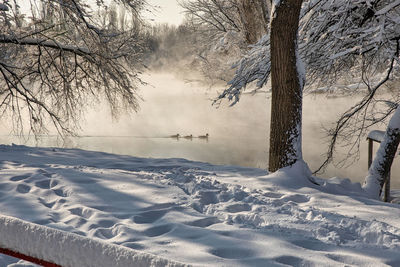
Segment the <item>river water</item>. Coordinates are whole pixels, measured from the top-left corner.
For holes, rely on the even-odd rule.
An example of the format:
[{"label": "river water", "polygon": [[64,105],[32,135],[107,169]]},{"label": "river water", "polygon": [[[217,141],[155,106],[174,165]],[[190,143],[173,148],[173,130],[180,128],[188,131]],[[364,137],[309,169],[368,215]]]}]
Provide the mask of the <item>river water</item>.
[{"label": "river water", "polygon": [[[239,103],[231,108],[226,102],[217,107],[210,100],[216,96],[216,89],[210,89],[195,83],[188,83],[168,73],[153,73],[144,77],[149,84],[141,88],[140,93],[143,99],[139,113],[121,116],[118,121],[111,118],[107,106],[101,105],[90,109],[82,126],[81,137],[70,138],[64,142],[55,136],[43,136],[36,140],[32,138],[19,138],[12,136],[0,135],[0,142],[6,144],[11,143],[42,146],[59,146],[70,147],[143,157],[169,158],[174,157],[219,164],[238,165],[251,167],[266,168],[268,160],[268,150],[270,102],[268,94],[243,95]],[[323,127],[330,127],[339,114],[354,103],[354,98],[343,97],[331,98],[321,95],[307,95],[304,100],[303,115],[303,157],[313,171],[323,162],[323,156],[326,151],[327,141]],[[317,175],[321,177],[340,177],[362,182],[367,172],[367,140],[361,146],[360,159],[347,168],[328,167],[325,173]],[[392,170],[392,187],[400,188],[400,178],[395,174],[400,172],[400,160],[395,160]],[[178,133],[182,136],[191,134],[195,137],[209,133],[209,139],[194,138],[190,139],[168,137]]]}]

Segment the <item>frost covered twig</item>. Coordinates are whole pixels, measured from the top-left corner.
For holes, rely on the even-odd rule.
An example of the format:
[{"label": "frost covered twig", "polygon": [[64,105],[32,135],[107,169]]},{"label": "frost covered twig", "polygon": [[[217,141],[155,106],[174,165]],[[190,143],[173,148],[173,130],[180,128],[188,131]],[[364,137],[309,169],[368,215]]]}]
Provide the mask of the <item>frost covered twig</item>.
[{"label": "frost covered twig", "polygon": [[[116,0],[125,6],[127,11],[131,11],[131,20],[129,26],[118,27],[112,19],[96,17],[89,5],[79,1],[59,1],[41,0],[40,4],[31,2],[31,9],[27,15],[20,12],[18,2],[9,8],[13,11],[2,11],[0,31],[0,93],[0,114],[13,117],[13,123],[19,133],[27,134],[31,133],[36,134],[46,131],[46,126],[49,121],[60,134],[72,134],[74,128],[78,126],[77,122],[87,104],[89,98],[96,100],[103,98],[110,104],[111,112],[116,116],[121,109],[137,110],[138,106],[138,97],[135,92],[136,85],[142,81],[138,78],[141,56],[144,49],[143,42],[139,30],[138,20],[134,20],[137,13],[142,7],[143,1]],[[99,10],[105,8],[104,3],[99,1]],[[28,130],[23,129],[28,124]]]}]

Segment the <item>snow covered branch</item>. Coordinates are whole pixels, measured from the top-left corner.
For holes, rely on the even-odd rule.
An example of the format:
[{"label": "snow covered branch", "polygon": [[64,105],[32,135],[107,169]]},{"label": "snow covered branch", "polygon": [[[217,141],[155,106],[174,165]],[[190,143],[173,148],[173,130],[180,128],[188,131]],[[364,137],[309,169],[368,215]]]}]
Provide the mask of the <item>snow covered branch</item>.
[{"label": "snow covered branch", "polygon": [[[397,50],[397,41],[400,36],[399,28],[400,18],[399,12],[400,6],[397,1],[378,1],[372,2],[361,0],[345,2],[339,0],[332,1],[310,0],[303,3],[299,32],[299,56],[304,61],[307,72],[307,84],[323,83],[324,85],[335,82],[340,78],[348,77],[353,78],[360,75],[360,67],[366,75],[378,75],[382,69],[386,69]],[[269,36],[265,35],[258,43],[254,45],[240,61],[233,66],[236,70],[235,76],[229,83],[229,87],[219,96],[218,100],[227,98],[234,103],[238,102],[240,95],[249,83],[257,81],[257,87],[263,87],[268,80],[270,68],[269,57]]]},{"label": "snow covered branch", "polygon": [[0,37],[0,43],[10,43],[20,45],[25,45],[45,47],[50,48],[57,49],[65,51],[74,53],[80,55],[89,55],[92,53],[85,47],[81,47],[70,45],[68,45],[62,44],[54,40],[43,39],[27,38],[18,38],[14,36],[1,34]]},{"label": "snow covered branch", "polygon": [[236,73],[233,79],[228,83],[229,87],[222,92],[219,96],[214,102],[218,102],[227,97],[229,101],[232,101],[231,105],[235,104],[239,101],[241,93],[246,87],[246,86],[254,81],[257,81],[257,86],[256,90],[264,86],[268,79],[270,72],[271,68],[270,55],[269,51],[270,47],[270,41],[269,34],[265,34],[257,44],[253,45],[247,54],[237,63],[232,67],[236,69]]}]

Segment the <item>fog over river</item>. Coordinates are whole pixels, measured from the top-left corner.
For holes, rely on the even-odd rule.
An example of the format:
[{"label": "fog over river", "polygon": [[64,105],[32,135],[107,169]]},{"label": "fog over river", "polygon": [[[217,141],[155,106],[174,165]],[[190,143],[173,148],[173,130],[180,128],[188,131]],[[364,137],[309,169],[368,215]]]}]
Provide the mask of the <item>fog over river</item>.
[{"label": "fog over river", "polygon": [[[270,102],[267,94],[243,95],[239,103],[231,108],[225,100],[219,107],[212,106],[212,100],[223,87],[210,89],[196,83],[187,83],[171,74],[165,73],[153,73],[143,77],[149,84],[141,88],[140,93],[143,99],[140,104],[140,109],[137,114],[123,115],[118,121],[112,120],[107,109],[100,105],[89,112],[82,126],[82,137],[69,139],[65,144],[66,147],[71,147],[144,157],[170,158],[175,157],[218,164],[236,165],[263,168],[267,167],[268,157]],[[338,115],[354,103],[355,99],[342,97],[332,98],[320,95],[307,95],[304,100],[303,117],[303,157],[313,171],[323,162],[327,146],[327,140],[322,126],[329,127]],[[317,175],[321,177],[334,177],[349,178],[354,181],[363,181],[367,171],[367,140],[361,146],[360,160],[349,167],[340,169],[330,165],[325,173]],[[28,141],[5,135],[0,137],[0,143],[10,144],[11,143],[44,146],[56,146],[61,144],[56,137],[41,137],[37,144],[32,138]],[[392,186],[400,189],[400,160],[396,158],[392,170]],[[182,136],[191,134],[195,137],[209,133],[209,139],[177,139],[168,137],[178,133]]]}]

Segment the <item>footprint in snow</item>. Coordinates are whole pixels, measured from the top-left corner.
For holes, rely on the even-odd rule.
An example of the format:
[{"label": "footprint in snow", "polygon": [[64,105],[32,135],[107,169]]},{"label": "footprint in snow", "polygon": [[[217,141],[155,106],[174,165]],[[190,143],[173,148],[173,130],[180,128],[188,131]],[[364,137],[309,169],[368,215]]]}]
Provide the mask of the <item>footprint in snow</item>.
[{"label": "footprint in snow", "polygon": [[55,205],[56,201],[57,200],[51,201],[46,201],[45,199],[41,198],[38,199],[40,203],[41,204],[48,208],[51,208]]},{"label": "footprint in snow", "polygon": [[39,169],[37,172],[44,176],[48,178],[51,178],[54,174],[55,173],[50,173],[43,169]]},{"label": "footprint in snow", "polygon": [[232,204],[225,207],[225,210],[230,213],[236,213],[244,211],[249,211],[251,210],[251,206],[249,204],[245,203],[234,203],[236,204]]},{"label": "footprint in snow", "polygon": [[28,174],[24,174],[26,175],[21,175],[15,176],[10,178],[10,180],[15,182],[16,181],[20,181],[30,177],[32,175]]},{"label": "footprint in snow", "polygon": [[64,197],[68,197],[72,194],[71,190],[65,189],[66,188],[62,188],[58,189],[53,189],[53,191],[57,196]]},{"label": "footprint in snow", "polygon": [[93,210],[86,208],[79,207],[75,208],[70,208],[69,211],[72,214],[88,219],[95,213]]},{"label": "footprint in snow", "polygon": [[235,192],[234,196],[234,200],[238,201],[242,201],[245,198],[249,196],[250,195],[246,192],[242,190],[237,191],[239,192]]},{"label": "footprint in snow", "polygon": [[132,242],[124,242],[126,243],[122,243],[121,245],[129,248],[139,250],[143,250],[147,248],[143,245],[138,243]]},{"label": "footprint in snow", "polygon": [[[99,230],[100,229],[106,229],[111,231],[114,226],[117,222],[113,220],[104,219],[102,220],[88,220],[91,222],[95,221],[93,222],[95,223],[91,223],[88,227],[89,230],[95,229],[95,231]],[[109,229],[110,228],[112,229]]]},{"label": "footprint in snow", "polygon": [[2,168],[8,169],[19,168],[25,167],[25,164],[21,164],[17,162],[3,161],[1,161]]},{"label": "footprint in snow", "polygon": [[55,221],[53,219],[49,218],[45,219],[41,219],[33,221],[33,223],[41,225],[47,225],[51,223],[54,223]]},{"label": "footprint in snow", "polygon": [[133,217],[133,221],[138,224],[141,224],[152,223],[158,220],[164,216],[170,209],[165,209],[161,210],[154,210],[148,211],[138,214]]},{"label": "footprint in snow", "polygon": [[49,189],[54,187],[60,183],[55,179],[45,179],[43,180],[42,180],[35,182],[35,186],[36,186],[43,189]]},{"label": "footprint in snow", "polygon": [[74,216],[69,216],[65,219],[63,221],[66,225],[73,226],[75,228],[79,228],[83,225],[87,223],[87,220],[84,218],[77,216],[76,216],[72,215]]},{"label": "footprint in snow", "polygon": [[67,202],[65,199],[60,198],[58,199],[57,199],[53,208],[57,208]]},{"label": "footprint in snow", "polygon": [[28,185],[23,184],[19,184],[16,189],[17,191],[18,192],[23,194],[28,193],[31,189],[32,188]]},{"label": "footprint in snow", "polygon": [[217,217],[208,217],[204,218],[187,223],[187,225],[198,227],[205,228],[211,225],[215,224],[220,223],[220,219],[219,221]]},{"label": "footprint in snow", "polygon": [[197,198],[201,205],[205,205],[214,204],[218,202],[217,194],[218,192],[213,190],[207,191],[203,190],[205,191],[200,191],[196,192],[196,196],[195,197]]},{"label": "footprint in snow", "polygon": [[244,248],[228,247],[226,248],[215,248],[210,250],[210,253],[221,258],[230,259],[238,259],[249,258],[254,256],[254,252],[252,250]]},{"label": "footprint in snow", "polygon": [[326,244],[318,240],[296,240],[290,243],[292,243],[293,244],[304,249],[316,251],[326,251],[330,250],[329,245]]},{"label": "footprint in snow", "polygon": [[103,239],[112,239],[115,235],[113,233],[112,229],[103,228],[99,228],[94,231],[94,236]]},{"label": "footprint in snow", "polygon": [[288,255],[284,255],[276,258],[274,260],[279,263],[291,266],[313,266],[315,265],[310,262],[309,262],[306,260],[301,258]]},{"label": "footprint in snow", "polygon": [[173,226],[170,224],[166,224],[162,225],[153,227],[150,228],[145,231],[144,232],[145,235],[150,237],[154,237],[163,235],[173,230]]},{"label": "footprint in snow", "polygon": [[101,220],[100,220],[97,222],[100,227],[107,228],[109,228],[115,225],[116,222],[112,220],[103,219]]},{"label": "footprint in snow", "polygon": [[298,204],[309,202],[310,198],[310,197],[305,195],[299,194],[293,194],[289,195],[283,195],[281,198],[273,200],[273,202],[272,202],[275,206],[279,206],[279,207],[285,204],[285,203],[292,202]]}]

